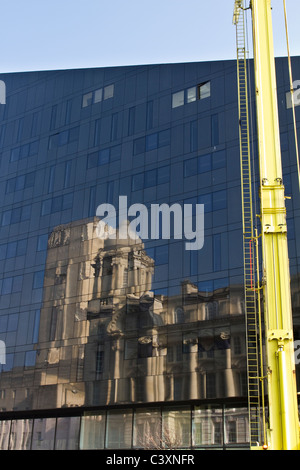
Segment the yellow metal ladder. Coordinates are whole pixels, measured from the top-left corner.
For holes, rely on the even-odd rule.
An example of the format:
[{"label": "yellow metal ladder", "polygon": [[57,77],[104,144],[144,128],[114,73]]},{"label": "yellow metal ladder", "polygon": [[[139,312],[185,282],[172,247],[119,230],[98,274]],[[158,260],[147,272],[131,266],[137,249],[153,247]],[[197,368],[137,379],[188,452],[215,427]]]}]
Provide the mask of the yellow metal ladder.
[{"label": "yellow metal ladder", "polygon": [[249,429],[251,447],[259,445],[262,441],[260,415],[261,403],[260,342],[260,329],[258,311],[258,304],[260,295],[258,283],[257,267],[257,239],[254,235],[252,189],[251,161],[249,123],[248,94],[247,55],[246,45],[245,22],[244,1],[236,2],[234,21],[236,28],[237,56],[237,68],[239,103],[239,125],[240,147],[241,185],[243,233],[244,275],[244,289],[246,328],[247,365],[248,387]]}]

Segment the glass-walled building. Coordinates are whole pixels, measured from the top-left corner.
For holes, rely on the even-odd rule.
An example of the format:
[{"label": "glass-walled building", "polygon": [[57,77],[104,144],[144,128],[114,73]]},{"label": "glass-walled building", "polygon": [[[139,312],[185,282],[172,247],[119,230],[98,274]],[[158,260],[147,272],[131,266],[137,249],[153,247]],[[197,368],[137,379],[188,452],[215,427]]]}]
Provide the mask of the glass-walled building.
[{"label": "glass-walled building", "polygon": [[[6,86],[6,104],[0,104],[0,296],[0,449],[165,449],[248,448],[247,370],[243,276],[243,245],[239,147],[239,133],[236,61],[211,62],[2,74],[0,78]],[[299,340],[299,239],[297,235],[300,209],[287,60],[279,58],[276,63],[284,182],[288,196],[287,209],[295,338]],[[254,161],[257,156],[254,102],[251,141]],[[293,60],[294,76],[300,75],[300,59]]]}]

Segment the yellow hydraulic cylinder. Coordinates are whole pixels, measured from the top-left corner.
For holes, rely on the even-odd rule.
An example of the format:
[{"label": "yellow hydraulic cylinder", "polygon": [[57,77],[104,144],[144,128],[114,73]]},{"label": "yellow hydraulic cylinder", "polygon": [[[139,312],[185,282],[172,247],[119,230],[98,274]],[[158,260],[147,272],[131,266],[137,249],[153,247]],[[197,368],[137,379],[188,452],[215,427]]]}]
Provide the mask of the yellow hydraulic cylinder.
[{"label": "yellow hydraulic cylinder", "polygon": [[276,79],[273,39],[271,7],[271,0],[252,0],[251,5],[252,11],[257,118],[260,177],[261,214],[262,238],[265,327],[266,333],[266,357],[269,409],[268,442],[270,450],[300,450],[299,427],[295,368],[290,283],[285,200],[282,172]]}]

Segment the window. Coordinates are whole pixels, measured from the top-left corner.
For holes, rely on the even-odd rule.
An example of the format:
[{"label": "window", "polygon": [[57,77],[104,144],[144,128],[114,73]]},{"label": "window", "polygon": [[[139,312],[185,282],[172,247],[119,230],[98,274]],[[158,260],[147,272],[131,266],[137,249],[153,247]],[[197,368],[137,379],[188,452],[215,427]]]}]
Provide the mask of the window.
[{"label": "window", "polygon": [[166,245],[159,246],[155,248],[155,263],[158,267],[158,265],[167,264],[169,260],[169,249],[168,244],[164,244]]},{"label": "window", "polygon": [[211,171],[211,154],[207,154],[207,155],[200,156],[198,159],[198,173],[201,174],[206,172]]},{"label": "window", "polygon": [[117,139],[118,135],[118,113],[114,113],[112,116],[111,127],[111,141],[113,141]]},{"label": "window", "polygon": [[214,235],[213,236],[213,263],[214,271],[220,271],[221,269],[221,234],[216,234]]},{"label": "window", "polygon": [[38,152],[39,141],[35,141],[28,144],[25,144],[19,147],[12,149],[10,159],[11,162],[20,160],[37,154]]},{"label": "window", "polygon": [[194,159],[190,159],[184,162],[184,177],[188,177],[193,176],[197,174],[197,158],[192,158]]},{"label": "window", "polygon": [[128,136],[130,136],[134,134],[135,124],[135,107],[133,107],[129,109],[128,126]]},{"label": "window", "polygon": [[197,121],[192,121],[190,124],[190,151],[192,152],[197,151],[198,147],[198,125]]},{"label": "window", "polygon": [[158,146],[159,148],[170,145],[170,129],[167,129],[167,130],[159,132],[158,137]]},{"label": "window", "polygon": [[106,449],[122,449],[131,448],[132,444],[132,410],[115,410],[113,411],[108,411],[107,416],[106,439]]},{"label": "window", "polygon": [[89,201],[89,210],[88,214],[90,218],[91,217],[95,215],[96,211],[96,186],[94,186],[90,188]]},{"label": "window", "polygon": [[94,95],[94,103],[97,103],[102,101],[103,94],[103,90],[102,88],[100,89],[95,90]]},{"label": "window", "polygon": [[70,186],[71,176],[72,162],[71,160],[65,163],[64,187],[64,188],[68,188]]},{"label": "window", "polygon": [[91,106],[92,104],[96,104],[108,99],[113,98],[114,94],[114,85],[113,84],[106,86],[107,87],[97,89],[84,94],[82,98],[82,108],[85,108]]},{"label": "window", "polygon": [[178,92],[173,94],[172,99],[172,108],[176,108],[184,105],[184,90]]},{"label": "window", "polygon": [[148,337],[143,337],[145,338],[141,338],[138,342],[138,358],[143,358],[152,357],[153,347],[152,342],[152,338]]},{"label": "window", "polygon": [[198,100],[202,100],[211,97],[211,91],[210,82],[208,81],[184,90],[181,90],[172,94],[172,108],[176,108],[194,102]]},{"label": "window", "polygon": [[31,206],[23,206],[22,208],[18,208],[3,212],[2,217],[1,225],[4,226],[29,220],[31,215]]},{"label": "window", "polygon": [[2,285],[2,289],[1,294],[4,295],[10,294],[12,291],[12,287],[13,279],[12,277],[8,277],[8,278],[3,279]]},{"label": "window", "polygon": [[44,278],[44,271],[39,271],[34,273],[33,285],[33,289],[43,288]]},{"label": "window", "polygon": [[42,216],[57,212],[64,210],[70,209],[72,208],[73,200],[73,192],[62,196],[58,196],[52,199],[48,199],[42,202],[41,214]]},{"label": "window", "polygon": [[219,145],[219,123],[218,116],[217,114],[213,114],[211,118],[211,143],[212,147]]},{"label": "window", "polygon": [[144,153],[145,151],[149,151],[164,147],[170,144],[170,130],[168,129],[158,133],[154,133],[147,136],[139,138],[134,141],[134,149],[133,151],[134,155],[138,155]]},{"label": "window", "polygon": [[92,104],[93,94],[92,92],[88,93],[83,95],[82,103],[82,107],[84,108],[90,106]]},{"label": "window", "polygon": [[78,448],[79,433],[80,421],[80,417],[73,416],[75,417],[63,417],[57,418],[57,421],[55,433],[55,450],[77,450]]},{"label": "window", "polygon": [[156,133],[154,134],[148,135],[146,138],[146,151],[150,151],[156,149],[158,146],[158,134]]},{"label": "window", "polygon": [[113,85],[106,86],[104,89],[104,100],[106,100],[112,98],[114,95],[114,85],[112,84]]},{"label": "window", "polygon": [[33,419],[21,419],[19,420],[13,420],[11,423],[11,431],[9,447],[10,450],[29,450],[31,445],[32,435]]},{"label": "window", "polygon": [[152,129],[153,125],[153,101],[149,101],[147,104],[146,124],[146,128],[147,130]]},{"label": "window", "polygon": [[178,408],[172,408],[170,409],[163,410],[163,420],[162,429],[163,439],[164,445],[166,449],[181,448],[189,447],[191,444],[191,413],[190,409]]},{"label": "window", "polygon": [[98,379],[100,374],[102,374],[104,369],[104,353],[103,346],[99,346],[97,350],[96,357],[96,379]]},{"label": "window", "polygon": [[150,170],[145,172],[145,188],[148,188],[156,185],[157,177],[157,171],[155,168],[154,170]]},{"label": "window", "polygon": [[156,169],[149,170],[144,173],[140,173],[132,176],[132,191],[134,191],[152,187],[169,182],[170,174],[170,166],[161,167]]},{"label": "window", "polygon": [[222,444],[223,432],[222,434],[223,418],[223,413],[222,408],[212,408],[209,406],[204,406],[200,407],[195,407],[193,419],[193,430],[194,444],[195,446],[208,445],[218,445]]},{"label": "window", "polygon": [[145,137],[143,137],[135,140],[133,145],[134,145],[133,153],[134,155],[138,155],[144,153],[145,151]]},{"label": "window", "polygon": [[1,290],[2,295],[10,294],[13,293],[20,292],[22,289],[23,276],[18,276],[14,277],[11,277],[3,279],[2,286],[2,292]]},{"label": "window", "polygon": [[33,172],[26,175],[22,175],[14,178],[12,178],[7,181],[6,190],[6,194],[17,191],[26,189],[31,188],[34,186],[35,178],[35,172]]},{"label": "window", "polygon": [[132,180],[132,191],[135,191],[140,190],[144,188],[144,173],[139,173],[141,174],[133,175]]},{"label": "window", "polygon": [[212,163],[213,169],[225,168],[226,166],[226,151],[224,150],[216,152],[215,151],[212,155]]},{"label": "window", "polygon": [[187,103],[190,103],[196,101],[196,87],[192,87],[187,90]]},{"label": "window", "polygon": [[170,168],[169,166],[165,166],[157,169],[157,183],[158,185],[166,183],[168,183],[170,179]]},{"label": "window", "polygon": [[88,155],[87,162],[87,169],[96,168],[96,167],[104,165],[114,161],[120,160],[121,156],[121,145],[117,145],[112,147],[100,150],[101,151],[94,152]]},{"label": "window", "polygon": [[68,100],[66,104],[65,121],[65,125],[69,124],[71,122],[72,110],[72,99]]},{"label": "window", "polygon": [[52,108],[51,113],[50,130],[54,130],[56,127],[57,110],[57,105],[54,105]]},{"label": "window", "polygon": [[220,191],[213,193],[213,210],[221,210],[226,208],[227,206],[227,194],[226,190],[222,190],[224,191]]},{"label": "window", "polygon": [[106,425],[106,412],[100,412],[96,414],[87,413],[83,416],[81,420],[80,437],[80,449],[104,449],[104,444]]},{"label": "window", "polygon": [[204,204],[205,207],[204,208],[205,213],[211,212],[212,210],[212,194],[203,194],[205,195],[200,195],[198,198],[198,204]]},{"label": "window", "polygon": [[110,149],[106,149],[99,151],[98,156],[98,166],[100,166],[109,163],[110,151]]},{"label": "window", "polygon": [[150,448],[159,449],[161,444],[161,414],[159,409],[148,408],[150,409],[144,409],[136,410],[134,417],[134,427],[133,446],[136,448],[148,449]]},{"label": "window", "polygon": [[53,450],[54,446],[56,419],[54,418],[43,418],[39,419],[35,419],[34,424],[32,442],[32,450]]},{"label": "window", "polygon": [[66,144],[74,142],[78,139],[79,133],[79,126],[76,126],[76,127],[51,135],[49,138],[48,148],[49,150],[66,145]]},{"label": "window", "polygon": [[32,341],[33,343],[37,343],[38,342],[39,334],[40,316],[40,310],[36,310],[34,314],[34,321],[32,337]]}]

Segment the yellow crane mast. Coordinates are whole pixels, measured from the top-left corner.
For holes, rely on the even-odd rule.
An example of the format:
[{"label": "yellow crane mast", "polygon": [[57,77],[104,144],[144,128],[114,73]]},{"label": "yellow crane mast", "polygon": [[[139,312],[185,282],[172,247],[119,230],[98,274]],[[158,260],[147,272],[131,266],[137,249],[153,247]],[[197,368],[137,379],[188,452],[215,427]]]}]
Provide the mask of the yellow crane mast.
[{"label": "yellow crane mast", "polygon": [[[294,350],[288,250],[285,199],[282,171],[275,63],[272,24],[271,0],[251,0],[250,7],[252,15],[254,64],[255,78],[259,168],[261,238],[262,248],[262,258],[265,346],[265,364],[268,404],[268,423],[266,436],[255,448],[277,450],[300,450],[300,443]],[[240,20],[240,15],[244,15],[244,0],[235,0],[234,11],[234,22],[237,26]],[[263,382],[263,375],[256,377],[258,382]],[[255,447],[251,441],[251,449]]]}]

